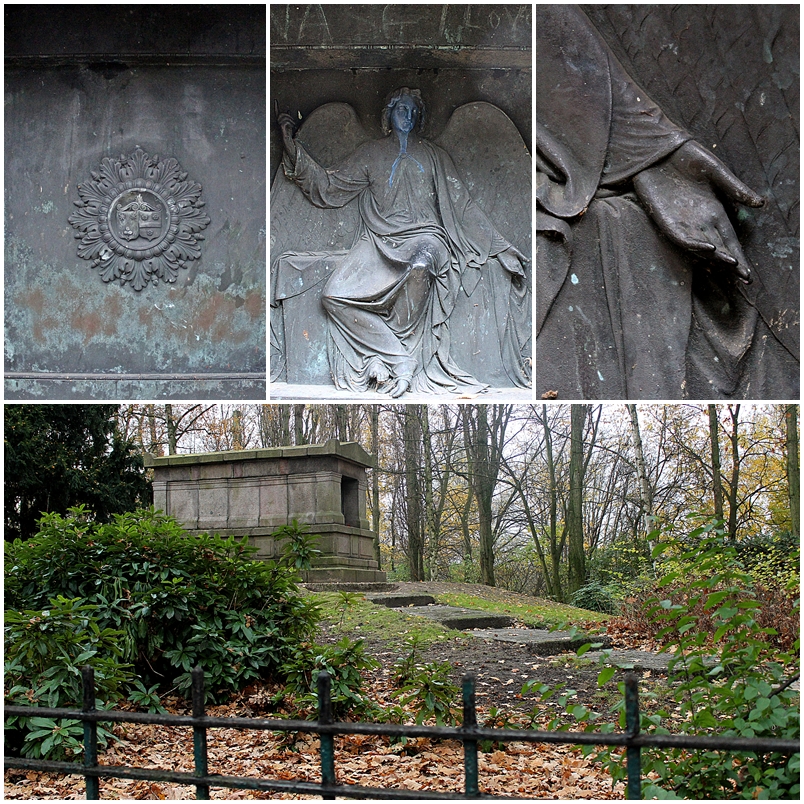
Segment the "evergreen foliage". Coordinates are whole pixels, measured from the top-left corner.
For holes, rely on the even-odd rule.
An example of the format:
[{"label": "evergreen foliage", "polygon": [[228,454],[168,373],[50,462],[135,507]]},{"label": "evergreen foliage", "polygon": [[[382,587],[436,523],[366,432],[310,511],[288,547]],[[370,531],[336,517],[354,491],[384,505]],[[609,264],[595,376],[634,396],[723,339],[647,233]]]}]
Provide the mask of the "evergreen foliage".
[{"label": "evergreen foliage", "polygon": [[[762,589],[741,566],[738,549],[714,523],[694,530],[683,539],[669,539],[660,543],[654,551],[655,560],[664,552],[672,555],[651,599],[645,601],[645,614],[656,637],[671,655],[669,676],[677,680],[670,691],[681,716],[674,726],[685,734],[798,739],[800,735],[799,694],[789,686],[800,671],[799,640],[780,650],[777,629],[761,623]],[[642,761],[644,798],[800,798],[799,754],[794,755],[646,749]],[[625,778],[621,749],[607,749],[596,752],[616,781]],[[642,732],[666,734],[667,709],[642,714]],[[568,706],[567,711],[586,723],[594,720],[587,711]],[[614,670],[608,666],[601,671],[598,682],[602,686],[612,678]],[[624,697],[614,707],[619,713],[619,728],[625,728]],[[798,600],[794,601],[793,621],[798,621]],[[616,725],[607,724],[602,730],[613,731]]]},{"label": "evergreen foliage", "polygon": [[151,503],[151,485],[145,474],[141,455],[133,451],[132,444],[121,438],[116,429],[115,418],[118,409],[116,405],[7,405],[4,409],[4,441],[5,539],[28,539],[37,532],[37,522],[44,511],[65,514],[70,507],[82,504],[88,507],[99,522],[108,522],[113,514],[131,510]]},{"label": "evergreen foliage", "polygon": [[251,560],[255,550],[242,541],[211,535],[188,536],[174,520],[150,509],[114,515],[111,523],[96,523],[84,507],[75,507],[65,517],[55,512],[42,516],[39,533],[29,540],[6,543],[5,565],[6,619],[5,631],[7,701],[45,705],[80,706],[80,667],[88,663],[99,672],[101,707],[124,697],[153,709],[160,705],[156,691],[189,694],[192,668],[200,665],[206,674],[208,698],[214,700],[240,689],[257,678],[282,677],[284,664],[296,655],[297,647],[311,636],[317,621],[316,608],[298,591],[295,558],[276,564]]}]

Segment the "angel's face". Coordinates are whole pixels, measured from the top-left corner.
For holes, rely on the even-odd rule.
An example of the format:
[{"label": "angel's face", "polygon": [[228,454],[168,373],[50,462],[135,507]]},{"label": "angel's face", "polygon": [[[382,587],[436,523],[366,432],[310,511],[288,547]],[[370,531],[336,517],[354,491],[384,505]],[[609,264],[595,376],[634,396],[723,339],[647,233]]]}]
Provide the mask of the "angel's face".
[{"label": "angel's face", "polygon": [[418,107],[414,99],[407,95],[403,95],[392,109],[391,116],[391,122],[394,129],[399,132],[407,133],[413,130],[418,120]]}]

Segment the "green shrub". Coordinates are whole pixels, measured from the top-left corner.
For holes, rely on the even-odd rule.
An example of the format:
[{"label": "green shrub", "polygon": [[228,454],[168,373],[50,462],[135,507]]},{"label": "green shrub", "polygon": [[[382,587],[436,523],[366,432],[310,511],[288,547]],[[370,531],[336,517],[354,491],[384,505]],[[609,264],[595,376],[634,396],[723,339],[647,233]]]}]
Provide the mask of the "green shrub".
[{"label": "green shrub", "polygon": [[[40,610],[6,611],[4,621],[5,699],[8,704],[39,706],[51,708],[78,708],[83,702],[82,668],[88,666],[94,670],[98,709],[108,708],[123,697],[125,686],[135,683],[129,666],[120,662],[121,649],[118,644],[122,632],[109,628],[101,628],[95,618],[97,606],[84,604],[81,600],[57,596],[49,601],[48,608]],[[5,721],[11,731],[10,740],[24,756],[61,760],[81,753],[83,728],[80,722],[71,720],[59,722],[51,718],[11,716]],[[104,725],[99,723],[98,734],[101,744],[105,745],[112,732]]]},{"label": "green shrub", "polygon": [[337,644],[325,646],[307,643],[298,645],[294,655],[286,660],[282,666],[282,674],[285,679],[285,686],[274,698],[278,702],[292,696],[294,712],[315,718],[318,707],[317,679],[320,672],[326,671],[331,679],[331,693],[332,709],[334,717],[343,717],[349,714],[366,716],[378,714],[378,708],[366,695],[363,688],[363,672],[376,669],[380,663],[365,654],[363,640],[353,641],[344,636]]},{"label": "green shrub", "polygon": [[637,591],[653,581],[649,546],[646,539],[635,543],[631,538],[620,538],[609,545],[598,548],[588,563],[588,577],[611,589],[616,589],[619,596],[626,596]]},{"label": "green shrub", "polygon": [[[800,671],[798,638],[787,651],[776,645],[777,630],[760,624],[763,603],[756,596],[752,578],[742,570],[734,544],[712,525],[694,530],[684,541],[665,541],[657,547],[654,558],[667,549],[674,553],[673,570],[659,579],[654,599],[645,601],[645,618],[671,655],[669,674],[678,681],[671,692],[681,716],[674,729],[686,734],[799,739],[799,694],[791,689],[788,682]],[[703,751],[644,749],[642,763],[643,775],[655,774],[654,780],[643,779],[644,798],[673,795],[685,798],[799,798],[799,755],[735,753],[727,751]],[[619,748],[596,752],[617,782],[626,776]],[[668,734],[664,724],[669,712],[661,711],[642,715],[642,730],[647,733]],[[599,684],[605,683],[613,674],[610,668],[600,673]],[[626,727],[622,701],[618,705],[620,728]],[[798,620],[798,600],[792,615]],[[673,597],[664,593],[673,587]]]},{"label": "green shrub", "polygon": [[750,575],[756,584],[760,584],[767,588],[777,587],[798,589],[800,556],[800,542],[797,536],[789,532],[783,532],[770,535],[760,534],[738,541],[735,546],[737,556],[745,570]]},{"label": "green shrub", "polygon": [[419,631],[414,631],[404,639],[404,645],[407,649],[407,654],[399,658],[395,663],[393,669],[393,683],[398,687],[405,685],[417,675],[417,668],[420,664],[419,657],[420,649],[426,644],[426,640]]},{"label": "green shrub", "polygon": [[597,581],[590,581],[572,594],[569,601],[572,606],[606,614],[616,614],[620,610],[615,597],[611,590]]},{"label": "green shrub", "polygon": [[450,678],[452,667],[449,662],[433,663],[426,663],[419,661],[419,652],[425,641],[418,633],[414,632],[404,641],[409,653],[398,659],[393,668],[393,683],[399,688],[393,695],[399,699],[399,711],[390,713],[396,719],[402,719],[403,713],[402,707],[412,706],[416,716],[416,723],[421,724],[426,720],[435,719],[437,726],[454,725],[458,722],[458,710],[456,703],[460,700],[461,690]]},{"label": "green shrub", "polygon": [[316,608],[298,592],[296,569],[252,560],[254,550],[244,541],[212,535],[187,535],[174,520],[150,509],[115,516],[112,523],[102,525],[92,521],[85,507],[72,509],[67,517],[47,513],[40,521],[40,533],[31,540],[6,545],[5,570],[7,608],[45,608],[50,598],[60,594],[93,606],[98,628],[119,630],[120,661],[130,663],[144,683],[134,692],[153,696],[155,684],[164,692],[171,686],[186,695],[191,687],[190,670],[198,664],[204,669],[209,699],[239,689],[254,679],[278,673],[283,663],[294,654],[297,644],[311,636],[317,620]]},{"label": "green shrub", "polygon": [[447,661],[438,663],[433,662],[417,664],[407,671],[404,683],[394,694],[401,707],[412,706],[415,713],[416,723],[420,725],[426,720],[435,719],[437,726],[454,725],[459,722],[459,709],[457,705],[462,691],[450,678],[453,666]]},{"label": "green shrub", "polygon": [[279,542],[284,542],[284,555],[280,563],[299,571],[309,570],[312,565],[312,561],[322,553],[316,546],[321,538],[316,534],[311,534],[308,527],[300,524],[294,519],[291,524],[278,527],[271,536]]}]

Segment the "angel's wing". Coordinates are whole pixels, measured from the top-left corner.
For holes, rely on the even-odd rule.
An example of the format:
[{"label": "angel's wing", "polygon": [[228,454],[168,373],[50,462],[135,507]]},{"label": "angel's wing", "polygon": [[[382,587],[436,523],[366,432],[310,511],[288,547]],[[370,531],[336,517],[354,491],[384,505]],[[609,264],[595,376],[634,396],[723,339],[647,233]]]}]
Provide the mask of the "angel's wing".
[{"label": "angel's wing", "polygon": [[[336,210],[317,208],[308,201],[298,187],[287,179],[281,168],[277,172],[271,190],[271,258],[272,264],[278,255],[289,250],[300,251],[337,250],[351,247],[359,216],[353,204]],[[359,145],[370,139],[351,106],[344,103],[329,103],[317,108],[304,121],[296,137],[315,160],[323,167],[331,167],[353,153]]]},{"label": "angel's wing", "polygon": [[[275,311],[276,259],[284,252],[340,251],[351,248],[360,218],[355,204],[338,209],[320,209],[311,204],[298,187],[287,179],[281,167],[277,172],[271,190],[270,240],[271,278],[271,306]],[[331,167],[352,153],[361,144],[370,138],[350,105],[343,103],[330,103],[319,107],[306,118],[297,134],[297,138],[316,161],[324,167]],[[271,380],[277,381],[285,378],[285,333],[278,310],[271,318]]]},{"label": "angel's wing", "polygon": [[[531,156],[516,126],[498,107],[486,102],[474,102],[462,106],[454,111],[444,131],[435,142],[450,155],[473,199],[483,210],[503,237],[529,258],[532,253],[531,199]],[[495,259],[481,270],[467,269],[464,276],[465,294],[460,294],[450,322],[452,348],[457,364],[470,368],[478,379],[497,387],[527,385],[531,355],[531,272],[520,287],[512,287],[511,278]],[[500,349],[489,349],[489,344],[496,339]]]},{"label": "angel's wing", "polygon": [[473,198],[489,217],[501,234],[527,256],[531,256],[531,156],[515,125],[501,109],[487,102],[473,102],[457,108],[453,113],[445,129],[435,142],[451,156]]}]

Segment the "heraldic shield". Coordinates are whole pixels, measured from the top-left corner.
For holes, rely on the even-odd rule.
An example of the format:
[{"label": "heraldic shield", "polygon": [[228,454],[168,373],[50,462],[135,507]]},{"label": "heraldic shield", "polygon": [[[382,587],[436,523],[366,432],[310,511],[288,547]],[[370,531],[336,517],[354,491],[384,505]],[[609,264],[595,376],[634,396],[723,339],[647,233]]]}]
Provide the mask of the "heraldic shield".
[{"label": "heraldic shield", "polygon": [[127,198],[122,198],[116,209],[117,216],[118,232],[119,236],[129,242],[134,241],[141,237],[149,242],[161,236],[162,231],[163,213],[158,202],[152,204],[143,199],[142,193],[137,193],[135,200],[126,202]]}]

